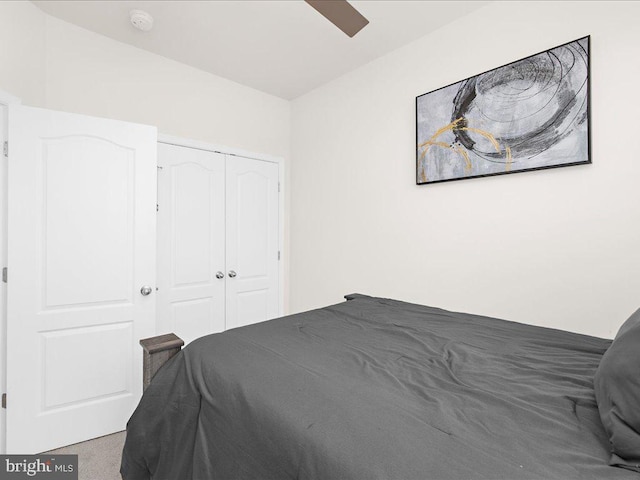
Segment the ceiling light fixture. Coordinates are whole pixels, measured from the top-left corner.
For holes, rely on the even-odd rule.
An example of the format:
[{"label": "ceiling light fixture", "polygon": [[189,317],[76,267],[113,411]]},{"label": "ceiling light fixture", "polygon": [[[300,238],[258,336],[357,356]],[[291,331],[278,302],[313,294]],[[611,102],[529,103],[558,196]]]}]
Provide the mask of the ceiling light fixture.
[{"label": "ceiling light fixture", "polygon": [[153,26],[153,17],[148,13],[142,10],[134,9],[129,12],[130,18],[131,23],[135,28],[144,32],[147,32],[151,30]]}]

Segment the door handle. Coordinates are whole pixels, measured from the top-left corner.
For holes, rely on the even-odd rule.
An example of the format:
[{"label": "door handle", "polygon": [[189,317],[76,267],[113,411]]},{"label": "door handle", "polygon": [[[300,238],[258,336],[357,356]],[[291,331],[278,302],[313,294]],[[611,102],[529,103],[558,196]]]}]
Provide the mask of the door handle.
[{"label": "door handle", "polygon": [[217,271],[215,275],[217,279],[221,279],[224,278],[224,273],[220,271]]},{"label": "door handle", "polygon": [[140,292],[143,296],[147,296],[152,293],[153,290],[152,287],[145,285],[140,290]]},{"label": "door handle", "polygon": [[228,276],[231,278],[233,278],[237,276],[237,274],[234,270],[230,270],[228,273]]}]

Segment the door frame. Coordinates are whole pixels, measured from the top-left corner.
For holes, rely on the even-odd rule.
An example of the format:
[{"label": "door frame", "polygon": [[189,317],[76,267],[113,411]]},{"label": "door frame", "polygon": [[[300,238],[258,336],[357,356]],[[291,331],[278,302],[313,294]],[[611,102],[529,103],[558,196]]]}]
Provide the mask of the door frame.
[{"label": "door frame", "polygon": [[283,158],[267,154],[257,153],[244,150],[176,136],[159,133],[158,134],[158,143],[168,144],[183,147],[197,149],[232,156],[238,156],[278,164],[278,169],[279,193],[278,200],[279,204],[278,219],[278,248],[280,253],[279,268],[278,272],[279,278],[278,286],[279,292],[278,311],[279,316],[285,315],[285,259],[288,258],[284,249],[285,229],[284,221],[285,217],[285,164]]},{"label": "door frame", "polygon": [[[8,174],[8,158],[4,156],[2,149],[4,143],[8,137],[8,125],[9,121],[8,110],[9,105],[22,105],[22,99],[0,89],[0,213],[0,270],[7,266],[7,196]],[[1,284],[0,289],[0,394],[6,393],[6,367],[7,343],[6,333],[7,325],[6,284]],[[6,409],[0,408],[0,454],[6,454]]]}]

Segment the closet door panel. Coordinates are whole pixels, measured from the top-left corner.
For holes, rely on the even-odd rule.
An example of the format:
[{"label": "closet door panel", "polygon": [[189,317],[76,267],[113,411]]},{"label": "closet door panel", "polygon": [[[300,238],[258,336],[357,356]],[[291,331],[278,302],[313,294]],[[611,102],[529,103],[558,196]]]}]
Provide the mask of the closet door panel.
[{"label": "closet door panel", "polygon": [[10,110],[9,140],[10,144],[8,195],[8,263],[9,273],[7,315],[7,453],[23,454],[40,452],[122,430],[142,395],[142,354],[138,341],[154,334],[155,295],[142,295],[141,287],[153,285],[156,274],[155,232],[156,164],[156,129],[152,127],[30,107],[12,106]]},{"label": "closet door panel", "polygon": [[278,269],[278,216],[279,212],[278,177],[278,164],[235,156],[227,156],[227,228],[226,232],[227,244],[226,261],[228,274],[227,283],[227,328],[233,328],[270,319],[278,316],[278,290],[279,286]]},{"label": "closet door panel", "polygon": [[225,271],[225,159],[223,155],[196,149],[159,143],[158,206],[158,333],[174,332],[187,342],[204,335],[225,330],[225,278],[217,278],[216,273]]}]

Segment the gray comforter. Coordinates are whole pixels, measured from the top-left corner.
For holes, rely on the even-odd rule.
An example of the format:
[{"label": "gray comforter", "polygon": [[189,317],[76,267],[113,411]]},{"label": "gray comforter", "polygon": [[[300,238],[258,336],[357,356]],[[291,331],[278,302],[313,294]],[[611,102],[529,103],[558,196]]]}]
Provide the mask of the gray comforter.
[{"label": "gray comforter", "polygon": [[157,374],[128,424],[121,471],[125,480],[300,479],[405,479],[640,479],[636,473],[607,465],[609,448],[594,398],[592,378],[609,340],[356,294],[345,303],[200,338],[189,345]]}]

